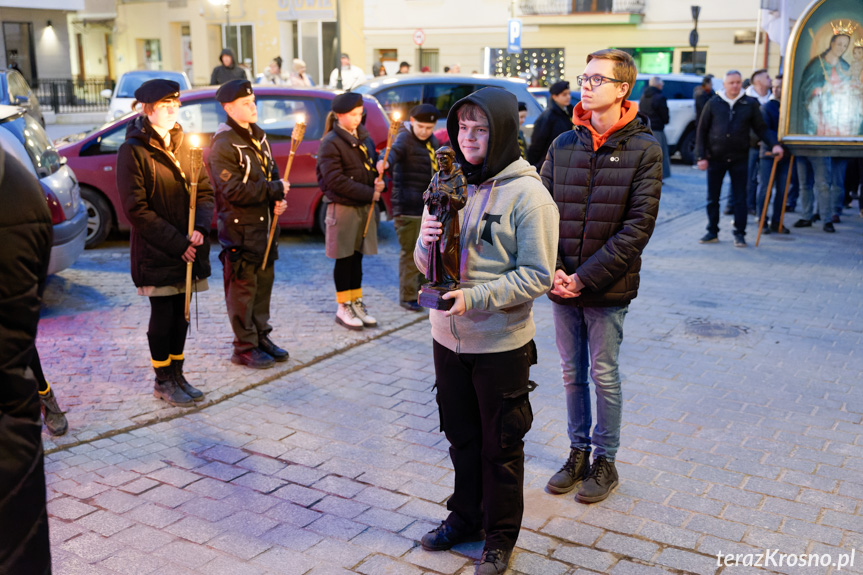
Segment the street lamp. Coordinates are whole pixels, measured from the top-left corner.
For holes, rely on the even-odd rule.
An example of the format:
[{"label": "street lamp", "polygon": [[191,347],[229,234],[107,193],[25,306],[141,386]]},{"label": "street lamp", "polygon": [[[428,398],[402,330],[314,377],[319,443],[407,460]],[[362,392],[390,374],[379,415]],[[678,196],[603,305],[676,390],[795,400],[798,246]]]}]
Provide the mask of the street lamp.
[{"label": "street lamp", "polygon": [[224,6],[224,10],[226,19],[226,26],[225,37],[227,41],[227,28],[230,27],[230,18],[229,13],[231,4],[230,0],[209,0],[211,4],[218,6]]}]

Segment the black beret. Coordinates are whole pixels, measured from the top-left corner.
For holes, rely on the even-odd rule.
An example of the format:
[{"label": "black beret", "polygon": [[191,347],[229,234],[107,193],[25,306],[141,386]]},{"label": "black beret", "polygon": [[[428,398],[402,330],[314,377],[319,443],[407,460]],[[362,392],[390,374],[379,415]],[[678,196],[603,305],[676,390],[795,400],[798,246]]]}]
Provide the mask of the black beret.
[{"label": "black beret", "polygon": [[228,82],[220,86],[216,93],[216,98],[219,103],[230,103],[240,98],[253,95],[251,83],[248,80],[236,79]]},{"label": "black beret", "polygon": [[425,103],[427,104],[421,104],[414,107],[410,110],[410,116],[419,122],[430,123],[434,123],[443,116],[434,105]]},{"label": "black beret", "polygon": [[334,96],[332,103],[332,111],[339,114],[343,114],[348,113],[354,109],[362,106],[362,96],[360,93],[350,92],[345,93]]},{"label": "black beret", "polygon": [[178,83],[174,81],[163,79],[153,79],[145,82],[134,92],[135,99],[140,103],[144,103],[149,104],[158,102],[166,98],[179,98],[180,87]]},{"label": "black beret", "polygon": [[558,95],[564,91],[570,89],[570,85],[568,81],[562,81],[555,82],[549,89],[550,95]]},{"label": "black beret", "polygon": [[520,112],[524,111],[527,111],[527,104],[523,102],[518,102],[518,111]]}]

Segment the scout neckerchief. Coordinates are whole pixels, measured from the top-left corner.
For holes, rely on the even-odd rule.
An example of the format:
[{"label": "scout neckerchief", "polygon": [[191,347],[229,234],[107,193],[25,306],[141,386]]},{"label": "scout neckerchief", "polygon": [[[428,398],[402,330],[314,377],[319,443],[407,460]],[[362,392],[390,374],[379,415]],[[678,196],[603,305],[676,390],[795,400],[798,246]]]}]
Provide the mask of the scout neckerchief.
[{"label": "scout neckerchief", "polygon": [[[162,152],[169,158],[178,171],[182,178],[187,191],[189,191],[189,182],[178,160],[172,150],[168,148],[165,144],[164,138],[159,134],[149,121],[145,116],[145,122],[144,126],[150,130],[152,135],[157,139],[158,145],[152,146]],[[172,146],[175,150],[180,148],[183,136],[182,131],[176,123],[173,129],[169,130],[169,134],[176,129],[176,135],[171,135],[171,142]],[[151,146],[153,139],[151,136]]]},{"label": "scout neckerchief", "polygon": [[364,142],[360,141],[358,135],[347,131],[344,127],[337,123],[336,124],[337,126],[358,141],[357,145],[363,156],[362,161],[365,168],[377,176],[377,170],[369,155],[368,150]]},{"label": "scout neckerchief", "polygon": [[252,145],[251,147],[258,159],[267,181],[272,181],[272,171],[269,167],[268,157],[263,150],[263,141],[254,137],[254,128],[255,124],[250,124],[248,129],[241,127],[229,116],[226,121],[227,125]]},{"label": "scout neckerchief", "polygon": [[428,151],[431,161],[431,165],[432,173],[436,173],[439,169],[435,151],[433,148],[429,138],[425,143],[426,148]]}]

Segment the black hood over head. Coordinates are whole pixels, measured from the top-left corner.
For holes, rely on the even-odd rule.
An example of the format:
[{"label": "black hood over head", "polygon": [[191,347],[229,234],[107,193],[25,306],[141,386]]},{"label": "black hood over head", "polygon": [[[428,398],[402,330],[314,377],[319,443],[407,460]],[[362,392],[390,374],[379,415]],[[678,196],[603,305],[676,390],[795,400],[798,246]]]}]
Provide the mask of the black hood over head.
[{"label": "black hood over head", "polygon": [[224,66],[223,56],[227,55],[231,57],[232,61],[231,65],[226,67],[233,70],[237,63],[236,58],[232,50],[228,48],[226,48],[221,51],[219,59],[222,65]]},{"label": "black hood over head", "polygon": [[[456,154],[456,158],[467,178],[468,183],[478,185],[497,174],[521,156],[518,141],[518,101],[515,95],[503,89],[494,87],[485,87],[460,100],[450,109],[447,120],[447,129],[450,139],[450,143]],[[475,166],[467,162],[458,144],[458,109],[467,103],[473,103],[483,111],[489,122],[489,140],[487,154],[483,165]]]}]

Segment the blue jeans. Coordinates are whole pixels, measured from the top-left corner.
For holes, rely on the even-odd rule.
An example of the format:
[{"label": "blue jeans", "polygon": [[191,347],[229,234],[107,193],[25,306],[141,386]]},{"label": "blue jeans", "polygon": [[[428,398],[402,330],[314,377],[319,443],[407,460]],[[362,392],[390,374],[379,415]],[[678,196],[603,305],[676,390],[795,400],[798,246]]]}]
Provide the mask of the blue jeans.
[{"label": "blue jeans", "polygon": [[831,161],[830,157],[814,156],[796,158],[800,183],[800,201],[802,210],[801,217],[806,220],[812,220],[814,199],[817,195],[818,209],[822,222],[830,222],[834,211],[834,202],[831,197],[830,186],[832,178],[831,171]]},{"label": "blue jeans", "polygon": [[[772,215],[772,219],[768,219],[765,213],[765,225],[772,223],[774,230],[778,229],[780,215],[783,207],[784,195],[788,174],[789,156],[785,156],[779,161],[774,177],[774,188],[772,198],[773,211]],[[757,201],[757,212],[760,218],[762,212],[768,211],[763,208],[767,193],[767,187],[774,160],[770,157],[764,157],[760,159],[760,174]]]},{"label": "blue jeans", "polygon": [[[571,448],[585,451],[590,449],[593,442],[595,456],[603,455],[610,461],[614,461],[620,440],[622,402],[621,383],[618,366],[619,351],[623,336],[623,323],[629,307],[586,307],[567,306],[553,303],[553,313],[556,342],[560,354],[568,413],[568,432]],[[588,370],[595,386],[596,402],[596,422],[592,439],[590,434],[592,423]]]},{"label": "blue jeans", "polygon": [[848,161],[846,158],[831,158],[831,185],[830,187],[831,195],[834,201],[834,215],[841,215],[844,206],[845,188],[845,179]]}]

